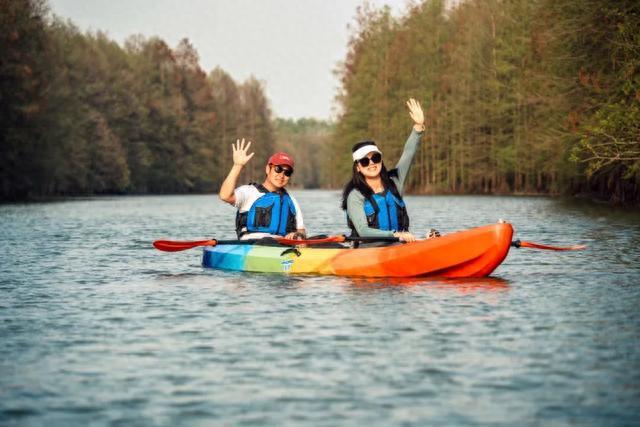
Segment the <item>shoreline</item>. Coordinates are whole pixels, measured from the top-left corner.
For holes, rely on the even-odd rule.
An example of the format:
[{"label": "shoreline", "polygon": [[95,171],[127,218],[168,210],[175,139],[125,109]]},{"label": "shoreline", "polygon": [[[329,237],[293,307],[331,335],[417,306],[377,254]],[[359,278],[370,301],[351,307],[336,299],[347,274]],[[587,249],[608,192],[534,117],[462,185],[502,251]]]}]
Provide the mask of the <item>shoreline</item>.
[{"label": "shoreline", "polygon": [[[637,209],[640,210],[640,202],[627,204],[605,199],[595,194],[585,193],[578,193],[573,195],[556,193],[515,192],[513,193],[504,192],[496,193],[464,193],[442,192],[438,193],[409,191],[405,194],[413,196],[459,196],[482,197],[512,197],[527,198],[546,197],[558,200],[569,200],[585,202],[599,206],[607,206],[613,208]],[[94,194],[70,195],[34,196],[21,199],[5,200],[0,200],[0,205],[27,204],[52,203],[68,201],[76,201],[88,199],[105,199],[114,198],[137,197],[181,196],[190,195],[204,196],[209,195],[216,198],[217,193],[209,193],[205,192],[199,193],[116,193]],[[340,191],[340,188],[297,188],[295,187],[291,190],[298,191]]]}]

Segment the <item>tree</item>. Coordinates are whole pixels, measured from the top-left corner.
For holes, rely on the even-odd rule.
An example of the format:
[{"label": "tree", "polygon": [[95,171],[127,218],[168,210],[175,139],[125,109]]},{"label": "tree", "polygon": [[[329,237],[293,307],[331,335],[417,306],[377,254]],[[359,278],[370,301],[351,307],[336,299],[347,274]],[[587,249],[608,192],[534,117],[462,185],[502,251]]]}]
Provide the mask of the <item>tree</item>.
[{"label": "tree", "polygon": [[0,145],[0,198],[4,200],[29,197],[44,190],[49,169],[46,160],[48,148],[43,142],[42,112],[46,101],[46,83],[49,77],[47,66],[46,4],[44,0],[0,0],[0,7],[0,67]]}]

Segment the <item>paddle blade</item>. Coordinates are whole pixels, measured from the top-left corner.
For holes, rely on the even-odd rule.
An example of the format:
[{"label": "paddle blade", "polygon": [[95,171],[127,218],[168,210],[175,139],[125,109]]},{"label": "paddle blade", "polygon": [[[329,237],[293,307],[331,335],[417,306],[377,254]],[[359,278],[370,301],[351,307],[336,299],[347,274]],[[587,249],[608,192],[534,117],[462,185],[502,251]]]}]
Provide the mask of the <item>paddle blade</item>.
[{"label": "paddle blade", "polygon": [[153,242],[153,246],[157,249],[162,251],[171,252],[181,251],[189,249],[200,246],[215,246],[218,242],[214,239],[210,240],[194,241],[180,241],[158,240]]},{"label": "paddle blade", "polygon": [[545,245],[532,242],[530,242],[517,240],[512,243],[512,245],[518,248],[522,247],[526,248],[530,248],[544,250],[563,251],[582,250],[586,248],[586,245],[574,245],[566,247],[553,246],[549,245]]}]

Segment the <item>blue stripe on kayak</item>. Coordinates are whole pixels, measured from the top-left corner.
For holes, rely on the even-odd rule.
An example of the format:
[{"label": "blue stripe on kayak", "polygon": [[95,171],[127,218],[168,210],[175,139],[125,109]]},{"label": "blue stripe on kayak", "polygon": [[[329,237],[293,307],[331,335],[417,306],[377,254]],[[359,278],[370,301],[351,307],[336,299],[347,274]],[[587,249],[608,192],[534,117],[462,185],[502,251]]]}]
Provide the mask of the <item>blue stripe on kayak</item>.
[{"label": "blue stripe on kayak", "polygon": [[204,250],[202,264],[204,267],[243,271],[247,254],[251,251],[252,247],[251,245],[219,245],[221,246],[209,247],[205,247]]}]

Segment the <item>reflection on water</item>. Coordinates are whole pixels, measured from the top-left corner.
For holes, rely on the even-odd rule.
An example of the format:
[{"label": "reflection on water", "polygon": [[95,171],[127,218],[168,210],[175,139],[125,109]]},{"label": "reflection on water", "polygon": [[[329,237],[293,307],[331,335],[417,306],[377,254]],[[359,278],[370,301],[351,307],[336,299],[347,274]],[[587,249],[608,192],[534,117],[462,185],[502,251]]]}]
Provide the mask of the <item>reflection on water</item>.
[{"label": "reflection on water", "polygon": [[395,287],[399,286],[408,287],[416,286],[427,287],[440,290],[450,290],[454,292],[469,293],[480,291],[494,292],[497,291],[505,291],[509,289],[509,281],[497,277],[448,279],[442,278],[418,278],[349,278],[349,283],[357,288],[377,290],[387,287]]},{"label": "reflection on water", "polygon": [[[508,219],[516,229],[515,238],[556,245],[586,243],[590,248],[579,252],[513,250],[489,279],[379,279],[239,273],[202,269],[200,249],[164,254],[149,247],[155,239],[193,240],[234,238],[234,210],[210,196],[187,196],[102,198],[40,204],[0,206],[1,251],[0,274],[0,425],[415,425],[520,424],[636,425],[640,378],[638,337],[640,333],[640,219],[637,214],[543,198],[491,197],[406,197],[415,233],[435,227],[444,233]],[[303,209],[310,234],[334,234],[346,232],[337,191],[294,192]]]}]

